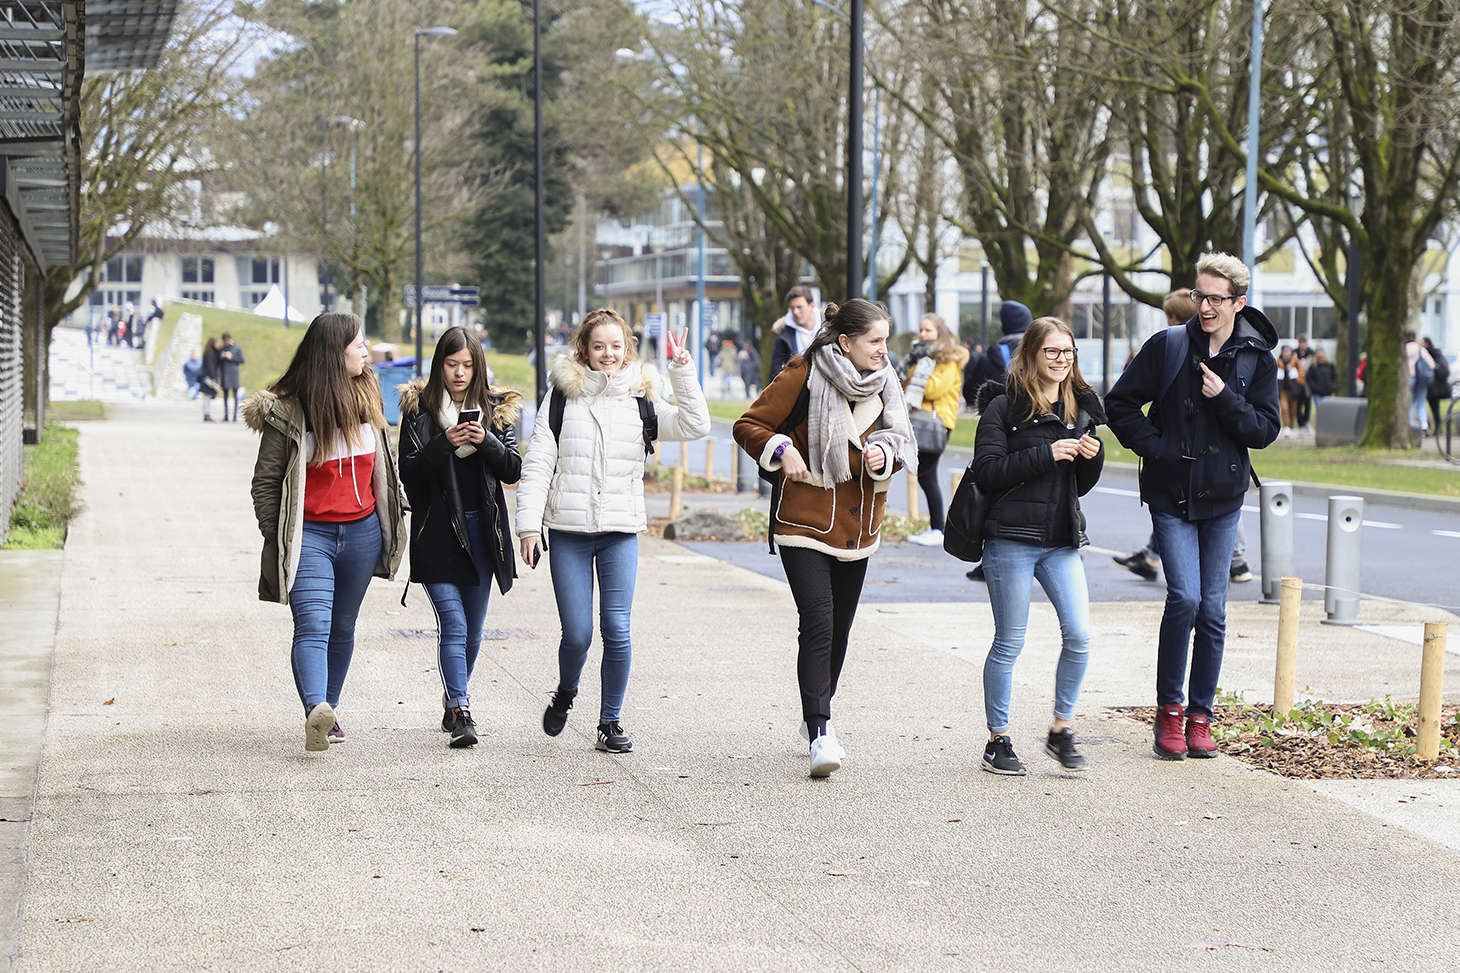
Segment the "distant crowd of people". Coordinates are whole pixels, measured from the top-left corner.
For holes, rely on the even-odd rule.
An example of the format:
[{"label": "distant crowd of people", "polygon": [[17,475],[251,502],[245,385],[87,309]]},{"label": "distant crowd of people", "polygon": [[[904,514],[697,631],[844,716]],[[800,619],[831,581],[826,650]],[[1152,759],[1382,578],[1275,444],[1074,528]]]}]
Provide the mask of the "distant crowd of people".
[{"label": "distant crowd of people", "polygon": [[222,422],[238,421],[238,392],[240,388],[240,367],[245,361],[244,351],[227,331],[220,338],[210,337],[206,340],[201,356],[197,351],[191,352],[189,360],[183,365],[183,373],[188,385],[190,399],[201,400],[203,422],[213,422],[213,401],[221,397],[223,404]]},{"label": "distant crowd of people", "polygon": [[158,301],[153,299],[147,314],[141,315],[130,301],[120,306],[115,304],[108,306],[99,319],[93,318],[87,319],[86,330],[88,344],[93,343],[98,332],[103,335],[106,345],[133,348],[144,348],[147,334],[154,321],[160,321],[165,315]]}]

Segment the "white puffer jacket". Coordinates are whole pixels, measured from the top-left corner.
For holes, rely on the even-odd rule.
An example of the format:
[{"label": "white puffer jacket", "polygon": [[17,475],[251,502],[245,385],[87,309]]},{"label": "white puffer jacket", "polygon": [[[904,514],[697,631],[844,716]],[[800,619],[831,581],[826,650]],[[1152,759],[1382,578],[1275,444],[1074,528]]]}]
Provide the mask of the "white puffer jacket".
[{"label": "white puffer jacket", "polygon": [[667,366],[677,405],[659,399],[659,378],[647,363],[631,363],[610,375],[592,370],[567,355],[559,355],[550,372],[550,385],[562,390],[566,398],[560,438],[555,439],[549,425],[548,397],[538,412],[517,490],[517,536],[540,535],[545,526],[572,533],[641,532],[648,527],[643,496],[644,428],[635,397],[646,396],[657,412],[660,441],[690,441],[704,437],[710,430],[710,415],[692,363]]}]

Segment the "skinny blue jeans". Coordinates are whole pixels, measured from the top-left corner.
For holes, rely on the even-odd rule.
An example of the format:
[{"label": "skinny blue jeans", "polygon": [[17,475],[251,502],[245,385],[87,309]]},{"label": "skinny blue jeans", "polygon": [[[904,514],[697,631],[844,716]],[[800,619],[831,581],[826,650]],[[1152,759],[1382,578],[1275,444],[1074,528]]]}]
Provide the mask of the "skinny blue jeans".
[{"label": "skinny blue jeans", "polygon": [[[1241,515],[1241,509],[1216,517],[1195,521],[1153,510],[1152,519],[1167,584],[1167,596],[1159,633],[1156,686],[1157,705],[1182,704],[1185,698],[1189,711],[1211,716],[1224,650],[1226,604],[1231,554]],[[1191,648],[1191,670],[1188,691],[1183,695],[1189,644]]]},{"label": "skinny blue jeans", "polygon": [[442,681],[446,708],[470,708],[468,686],[480,648],[493,576],[481,527],[481,513],[473,509],[465,513],[474,564],[480,584],[473,586],[444,583],[427,583],[423,585],[436,615],[438,631],[438,670]]},{"label": "skinny blue jeans", "polygon": [[1089,596],[1082,560],[1076,547],[1048,547],[997,538],[985,543],[983,564],[995,625],[995,636],[984,666],[983,675],[986,717],[990,733],[1008,733],[1013,666],[1024,645],[1031,599],[1031,584],[1037,579],[1057,612],[1061,628],[1062,646],[1055,677],[1054,719],[1071,720],[1088,661],[1089,643]]},{"label": "skinny blue jeans", "polygon": [[595,566],[599,591],[602,646],[600,723],[618,722],[626,693],[631,663],[630,619],[637,574],[637,534],[618,532],[585,534],[549,529],[549,563],[562,632],[559,653],[559,687],[576,693],[593,636],[593,602]]},{"label": "skinny blue jeans", "polygon": [[291,661],[296,687],[306,714],[322,701],[337,708],[353,653],[357,614],[381,554],[383,541],[376,513],[346,524],[305,520],[301,523],[301,554],[288,600],[294,622]]}]

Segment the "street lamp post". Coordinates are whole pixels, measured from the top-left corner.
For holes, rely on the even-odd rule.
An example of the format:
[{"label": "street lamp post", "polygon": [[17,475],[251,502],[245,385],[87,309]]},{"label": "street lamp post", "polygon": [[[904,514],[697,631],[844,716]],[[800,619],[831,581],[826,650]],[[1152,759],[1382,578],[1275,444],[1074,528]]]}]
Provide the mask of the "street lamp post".
[{"label": "street lamp post", "polygon": [[863,141],[862,133],[863,115],[863,0],[850,0],[849,102],[847,152],[848,159],[847,170],[847,297],[860,297],[862,293],[863,266],[861,249],[862,243],[863,194],[862,187],[863,167],[862,163]]},{"label": "street lamp post", "polygon": [[534,321],[535,401],[539,407],[548,391],[545,343],[545,272],[546,238],[544,144],[542,86],[543,82],[540,4],[539,0],[533,0],[534,141],[535,217],[535,314]]},{"label": "street lamp post", "polygon": [[[415,105],[414,116],[415,192],[416,201],[415,224],[415,283],[416,287],[415,374],[418,378],[422,375],[423,347],[423,322],[424,306],[423,281],[421,143],[420,106],[420,78],[419,41],[421,36],[453,36],[458,32],[452,27],[434,27],[415,31],[414,38]],[[388,309],[383,309],[383,313],[390,313]]]},{"label": "street lamp post", "polygon": [[[358,130],[364,123],[354,117],[341,115],[331,117],[329,121],[331,125],[349,128],[351,141],[350,146],[349,169],[350,202],[349,207],[351,244],[354,245],[356,229],[356,170]],[[356,310],[360,317],[364,320],[363,298]],[[332,267],[326,283],[327,290],[332,283]]]}]

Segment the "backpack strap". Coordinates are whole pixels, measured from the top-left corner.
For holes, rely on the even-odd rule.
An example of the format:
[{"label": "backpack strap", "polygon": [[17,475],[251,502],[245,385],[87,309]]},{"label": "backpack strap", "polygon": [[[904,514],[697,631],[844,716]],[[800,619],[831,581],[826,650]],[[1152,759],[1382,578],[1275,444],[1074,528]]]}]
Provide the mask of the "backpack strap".
[{"label": "backpack strap", "polygon": [[1163,368],[1159,390],[1153,401],[1152,410],[1158,409],[1185,361],[1189,344],[1189,337],[1185,325],[1167,328]]},{"label": "backpack strap", "polygon": [[[644,396],[636,396],[643,432],[643,441],[646,457],[653,453],[653,444],[659,435],[659,420],[652,403]],[[549,409],[549,426],[555,440],[559,440],[563,423],[566,401],[565,395],[558,387],[553,387],[550,392]]]},{"label": "backpack strap", "polygon": [[[809,382],[810,372],[808,368],[807,381],[802,387],[791,411],[777,429],[778,434],[787,435],[805,421],[809,413]],[[767,536],[769,552],[775,555],[774,530],[774,523],[779,500],[782,481],[782,472],[778,469],[772,473],[761,469],[761,475],[771,483],[770,512],[768,519],[768,532]]]}]

